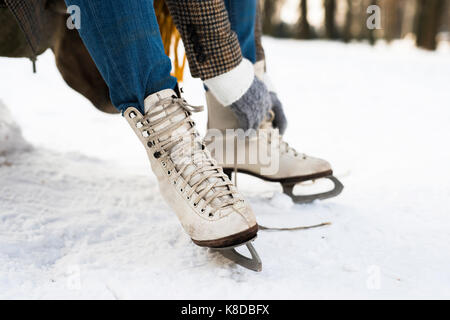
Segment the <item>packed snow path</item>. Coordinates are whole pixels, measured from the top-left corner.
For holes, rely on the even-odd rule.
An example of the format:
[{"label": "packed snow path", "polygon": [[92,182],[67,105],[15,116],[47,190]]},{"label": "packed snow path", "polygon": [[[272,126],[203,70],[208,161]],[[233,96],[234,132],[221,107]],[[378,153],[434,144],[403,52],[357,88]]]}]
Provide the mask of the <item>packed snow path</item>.
[{"label": "packed snow path", "polygon": [[[329,42],[300,42],[265,39],[269,68],[291,123],[285,139],[301,151],[328,159],[347,188],[339,198],[307,205],[294,205],[277,187],[240,175],[239,187],[249,199],[261,224],[280,227],[332,222],[330,227],[300,232],[261,232],[255,244],[264,264],[262,273],[254,273],[234,265],[217,254],[195,246],[183,232],[175,216],[163,202],[141,146],[122,118],[97,112],[89,102],[66,86],[56,69],[51,51],[39,58],[37,75],[31,74],[31,64],[23,59],[0,59],[0,257],[0,298],[351,298],[450,298],[450,153],[448,149],[450,113],[450,60],[447,52],[426,53],[403,43],[373,48],[362,44],[347,45]],[[203,104],[202,85],[197,80],[187,79],[184,90],[192,104]],[[204,129],[206,114],[195,115],[200,128]]]}]

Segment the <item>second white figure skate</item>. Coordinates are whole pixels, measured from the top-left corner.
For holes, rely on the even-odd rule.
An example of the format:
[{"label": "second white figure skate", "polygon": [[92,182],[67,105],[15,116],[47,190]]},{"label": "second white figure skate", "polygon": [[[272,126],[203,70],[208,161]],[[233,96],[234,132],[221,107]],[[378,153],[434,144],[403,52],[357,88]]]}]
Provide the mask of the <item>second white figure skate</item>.
[{"label": "second white figure skate", "polygon": [[[248,174],[267,181],[280,183],[285,193],[292,198],[295,203],[302,204],[337,196],[343,191],[343,185],[333,174],[331,166],[327,161],[300,153],[289,146],[272,126],[273,118],[268,117],[254,136],[246,137],[243,143],[239,142],[240,137],[229,133],[239,128],[238,120],[230,108],[224,107],[210,92],[206,92],[206,96],[208,108],[208,129],[205,141],[212,154],[230,178],[233,172]],[[333,182],[334,188],[328,191],[309,195],[294,195],[294,188],[297,184],[318,179],[327,179]],[[253,157],[253,161],[248,160],[264,145],[271,157],[277,157],[271,159],[272,165],[275,164],[272,170],[257,157]],[[234,147],[234,154],[230,156],[226,154],[230,145]]]}]

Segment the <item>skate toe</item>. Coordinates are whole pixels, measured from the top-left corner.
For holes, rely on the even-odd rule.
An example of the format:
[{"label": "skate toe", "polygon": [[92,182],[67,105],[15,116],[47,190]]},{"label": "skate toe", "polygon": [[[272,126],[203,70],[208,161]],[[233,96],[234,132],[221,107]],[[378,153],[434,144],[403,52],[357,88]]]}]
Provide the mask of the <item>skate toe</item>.
[{"label": "skate toe", "polygon": [[316,173],[324,172],[328,172],[332,171],[332,169],[331,165],[328,161],[318,158],[312,157],[308,157],[308,161],[310,164],[311,169],[310,172],[311,174]]},{"label": "skate toe", "polygon": [[258,226],[252,210],[245,205],[244,206],[227,208],[217,211],[215,214],[217,218],[212,221],[210,221],[203,231],[202,240],[191,239],[198,245],[205,247],[218,248],[238,245],[252,239],[257,236]]}]

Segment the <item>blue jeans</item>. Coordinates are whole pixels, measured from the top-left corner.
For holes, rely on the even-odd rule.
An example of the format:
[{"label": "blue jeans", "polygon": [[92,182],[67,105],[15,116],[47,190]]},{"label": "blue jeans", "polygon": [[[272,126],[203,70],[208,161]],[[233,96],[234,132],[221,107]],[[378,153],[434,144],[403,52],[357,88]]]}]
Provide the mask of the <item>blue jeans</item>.
[{"label": "blue jeans", "polygon": [[153,0],[66,0],[66,5],[77,5],[81,10],[81,28],[79,32],[81,37],[109,88],[111,100],[114,106],[122,112],[132,105],[143,112],[144,106],[144,99],[149,95],[164,89],[175,89],[177,79],[171,76],[171,60],[165,53],[153,5]]},{"label": "blue jeans", "polygon": [[[153,0],[65,0],[67,5],[77,5],[81,11],[81,27],[79,33],[90,54],[108,86],[112,103],[121,113],[131,106],[138,108],[143,113],[145,98],[149,95],[165,89],[174,89],[178,80],[170,75],[171,69],[171,60],[165,53],[153,5]],[[254,63],[256,59],[255,33],[255,25],[257,0],[224,0],[228,12],[232,30],[237,34],[240,43],[243,56]]]},{"label": "blue jeans", "polygon": [[256,61],[255,27],[257,4],[257,0],[224,0],[228,13],[231,25],[231,29],[237,34],[243,56],[254,64]]}]

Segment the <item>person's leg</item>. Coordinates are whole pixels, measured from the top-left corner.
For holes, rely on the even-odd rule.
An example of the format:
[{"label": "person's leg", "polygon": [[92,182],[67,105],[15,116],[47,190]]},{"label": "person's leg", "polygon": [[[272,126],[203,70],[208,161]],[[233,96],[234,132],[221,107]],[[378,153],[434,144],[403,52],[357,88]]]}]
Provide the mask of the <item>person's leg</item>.
[{"label": "person's leg", "polygon": [[[81,10],[81,36],[110,89],[112,101],[123,112],[123,116],[145,148],[152,168],[157,178],[162,196],[177,215],[186,232],[197,245],[204,247],[221,248],[238,263],[256,270],[260,270],[261,264],[249,242],[256,237],[258,226],[254,215],[251,209],[205,148],[191,116],[192,112],[202,111],[202,107],[191,106],[175,91],[176,79],[170,76],[171,66],[169,58],[165,55],[152,1],[148,0],[66,0],[68,5],[78,5]],[[244,244],[252,250],[252,256],[256,257],[253,264],[239,257],[235,251],[226,248]]]},{"label": "person's leg", "polygon": [[201,78],[208,89],[223,105],[228,107],[238,116],[242,130],[257,129],[268,112],[271,103],[270,94],[262,81],[256,78],[253,65],[251,61],[242,56],[241,47],[236,33],[232,31],[230,22],[224,0],[166,0],[166,3],[184,43],[192,77]]},{"label": "person's leg", "polygon": [[128,106],[133,106],[143,112],[145,97],[162,90],[175,88],[177,80],[170,75],[171,69],[171,62],[164,51],[159,28],[153,6],[153,0],[66,0],[67,6],[76,5],[80,8],[81,16],[81,28],[79,32],[81,37],[109,88],[112,102],[116,108],[123,112]]},{"label": "person's leg", "polygon": [[256,61],[255,29],[257,6],[257,0],[224,0],[227,10],[232,30],[237,34],[243,56],[254,64]]},{"label": "person's leg", "polygon": [[[324,160],[303,155],[287,145],[284,140],[280,140],[280,148],[274,153],[271,145],[265,146],[265,150],[271,150],[270,166],[260,159],[253,163],[235,163],[235,157],[224,157],[217,159],[219,163],[230,177],[232,172],[241,171],[267,180],[280,182],[283,187],[283,191],[297,203],[308,203],[318,199],[325,199],[339,195],[342,190],[343,186],[332,174],[332,169],[330,164]],[[262,27],[257,0],[224,0],[228,12],[231,28],[237,35],[241,48],[243,56],[254,64],[256,76],[264,83],[270,92],[271,102],[272,118],[264,123],[264,130],[270,130],[272,138],[279,135],[277,131],[272,131],[272,128],[277,128],[282,135],[287,128],[287,121],[281,104],[266,71],[264,50],[261,43]],[[232,111],[227,108],[211,94],[207,92],[206,96],[208,108],[208,133],[210,129],[224,131],[231,129],[236,129],[240,127],[239,118],[234,115]],[[313,195],[303,196],[297,196],[293,194],[295,184],[303,181],[324,178],[331,180],[334,184],[334,189],[330,191]],[[237,154],[248,155],[251,151],[250,143],[238,143]],[[253,141],[259,148],[269,140],[259,138]],[[216,139],[212,147],[220,144]]]},{"label": "person's leg", "polygon": [[241,47],[242,55],[254,64],[256,76],[264,82],[270,93],[272,102],[272,110],[275,114],[273,125],[283,134],[287,127],[287,120],[283,110],[282,105],[275,92],[275,88],[266,72],[265,56],[261,41],[262,31],[262,25],[258,0],[224,0],[228,12],[231,28],[237,35]]}]

